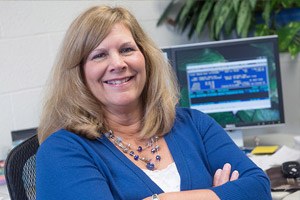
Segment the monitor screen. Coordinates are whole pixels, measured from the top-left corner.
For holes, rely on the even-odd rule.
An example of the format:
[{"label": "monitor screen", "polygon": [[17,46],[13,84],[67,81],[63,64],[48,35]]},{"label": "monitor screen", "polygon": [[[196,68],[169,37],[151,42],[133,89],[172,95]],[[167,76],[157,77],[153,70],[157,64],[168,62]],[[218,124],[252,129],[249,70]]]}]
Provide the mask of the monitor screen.
[{"label": "monitor screen", "polygon": [[212,117],[223,127],[228,130],[232,130],[249,127],[283,124],[284,120],[283,100],[282,95],[278,47],[278,40],[277,36],[267,36],[263,37],[256,37],[241,39],[227,40],[176,46],[162,48],[175,70],[179,80],[181,93],[180,106],[194,108],[206,113]]}]

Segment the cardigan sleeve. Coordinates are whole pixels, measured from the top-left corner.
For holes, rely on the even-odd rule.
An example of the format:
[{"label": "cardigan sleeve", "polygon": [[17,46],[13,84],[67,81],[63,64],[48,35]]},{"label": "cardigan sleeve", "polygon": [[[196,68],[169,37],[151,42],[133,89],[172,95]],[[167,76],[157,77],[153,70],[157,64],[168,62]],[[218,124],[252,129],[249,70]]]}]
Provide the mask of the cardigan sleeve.
[{"label": "cardigan sleeve", "polygon": [[78,140],[61,136],[58,134],[53,134],[45,141],[41,145],[38,151],[36,161],[36,190],[37,200],[55,200],[59,199],[70,200],[76,199],[95,200],[114,200],[104,175],[97,168],[91,157],[85,147],[84,149]]},{"label": "cardigan sleeve", "polygon": [[197,111],[195,111],[194,121],[203,139],[204,147],[206,150],[208,163],[211,169],[212,177],[217,169],[222,168],[225,163],[230,163],[232,167],[232,171],[237,170],[240,174],[238,180],[229,182],[220,186],[209,188],[212,190],[223,200],[241,199],[250,200],[256,199],[266,200],[271,199],[270,184],[269,180],[266,174],[249,159],[244,152],[241,151],[235,144],[224,130],[224,129],[217,124],[213,119]]}]

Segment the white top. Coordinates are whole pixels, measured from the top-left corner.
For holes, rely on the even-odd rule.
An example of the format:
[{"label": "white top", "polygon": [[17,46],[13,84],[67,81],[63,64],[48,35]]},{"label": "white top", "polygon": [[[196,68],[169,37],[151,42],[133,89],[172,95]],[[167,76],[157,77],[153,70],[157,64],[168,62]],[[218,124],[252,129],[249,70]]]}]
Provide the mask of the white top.
[{"label": "white top", "polygon": [[175,162],[173,162],[166,168],[161,170],[157,170],[151,171],[152,170],[143,169],[143,170],[151,179],[153,181],[165,192],[176,192],[180,191],[180,176],[177,169]]}]

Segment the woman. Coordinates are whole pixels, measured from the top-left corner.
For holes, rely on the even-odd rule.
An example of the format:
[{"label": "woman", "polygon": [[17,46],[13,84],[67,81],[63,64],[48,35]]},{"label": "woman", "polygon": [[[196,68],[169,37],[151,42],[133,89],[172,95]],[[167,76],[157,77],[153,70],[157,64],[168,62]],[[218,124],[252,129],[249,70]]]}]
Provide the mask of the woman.
[{"label": "woman", "polygon": [[44,108],[38,132],[41,145],[37,155],[37,199],[89,199],[93,200],[106,199],[163,199],[271,199],[269,181],[265,174],[246,157],[230,139],[224,130],[210,118],[199,111],[176,107],[178,100],[178,89],[175,76],[159,49],[143,31],[134,17],[126,9],[100,6],[90,8],[74,20],[66,34],[63,45],[53,72],[48,95]]}]

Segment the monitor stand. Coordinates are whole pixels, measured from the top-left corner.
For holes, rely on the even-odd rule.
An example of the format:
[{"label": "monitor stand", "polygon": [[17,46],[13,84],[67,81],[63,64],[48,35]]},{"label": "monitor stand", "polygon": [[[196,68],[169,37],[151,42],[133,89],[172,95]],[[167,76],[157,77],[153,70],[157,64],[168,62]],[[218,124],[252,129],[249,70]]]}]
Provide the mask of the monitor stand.
[{"label": "monitor stand", "polygon": [[241,148],[241,147],[245,147],[244,146],[243,134],[241,130],[228,130],[227,132],[228,134],[231,138],[236,144],[237,146]]}]

